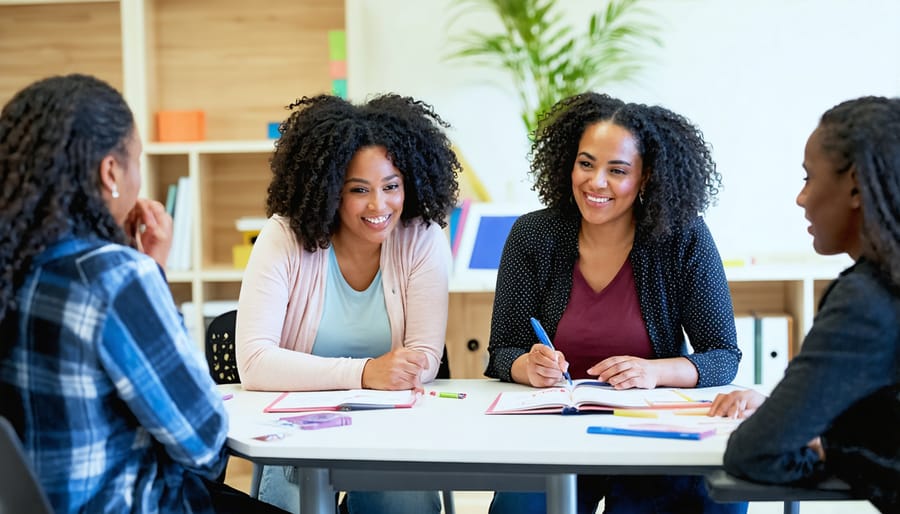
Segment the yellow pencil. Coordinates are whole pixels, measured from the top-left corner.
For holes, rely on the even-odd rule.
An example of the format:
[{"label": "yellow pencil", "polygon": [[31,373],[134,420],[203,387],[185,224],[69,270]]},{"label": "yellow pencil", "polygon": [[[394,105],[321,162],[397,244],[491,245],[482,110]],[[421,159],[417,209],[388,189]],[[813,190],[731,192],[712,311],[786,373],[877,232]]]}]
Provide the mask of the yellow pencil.
[{"label": "yellow pencil", "polygon": [[684,399],[689,402],[693,402],[694,400],[693,399],[682,392],[678,390],[673,389],[672,391],[676,394]]},{"label": "yellow pencil", "polygon": [[633,410],[617,409],[613,411],[613,415],[627,417],[650,418],[658,418],[658,413],[651,411]]},{"label": "yellow pencil", "polygon": [[693,416],[707,416],[710,408],[698,408],[696,409],[682,409],[674,410],[674,415]]}]

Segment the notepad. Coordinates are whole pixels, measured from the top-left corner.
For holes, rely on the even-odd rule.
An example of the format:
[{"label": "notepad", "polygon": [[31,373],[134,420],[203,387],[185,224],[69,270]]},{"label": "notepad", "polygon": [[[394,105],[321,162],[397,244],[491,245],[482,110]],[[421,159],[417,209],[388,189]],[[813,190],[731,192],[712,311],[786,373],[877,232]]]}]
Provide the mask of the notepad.
[{"label": "notepad", "polygon": [[265,407],[264,412],[275,413],[317,411],[342,411],[411,408],[421,394],[412,390],[396,391],[389,391],[362,389],[348,390],[301,392],[285,392],[278,396],[272,403]]},{"label": "notepad", "polygon": [[700,440],[713,435],[716,433],[716,428],[712,427],[683,426],[677,425],[650,423],[642,423],[638,424],[633,424],[626,427],[616,426],[589,426],[586,433],[593,434],[634,436],[639,437],[664,438],[692,440]]},{"label": "notepad", "polygon": [[676,389],[669,388],[616,390],[604,382],[593,380],[576,380],[571,388],[565,387],[542,388],[525,391],[509,391],[500,393],[486,411],[487,414],[525,414],[552,413],[573,414],[592,411],[610,411],[616,409],[668,409],[705,407],[710,404],[705,401],[700,402],[691,400],[687,395]]}]

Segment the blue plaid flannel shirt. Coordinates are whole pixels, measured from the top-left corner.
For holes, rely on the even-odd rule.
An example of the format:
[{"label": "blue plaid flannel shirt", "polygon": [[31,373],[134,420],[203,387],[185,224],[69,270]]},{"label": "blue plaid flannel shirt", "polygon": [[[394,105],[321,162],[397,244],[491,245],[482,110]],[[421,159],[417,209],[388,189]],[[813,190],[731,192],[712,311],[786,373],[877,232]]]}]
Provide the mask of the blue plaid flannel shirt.
[{"label": "blue plaid flannel shirt", "polygon": [[221,397],[210,377],[205,360],[187,334],[162,272],[152,259],[132,249],[102,241],[65,238],[36,257],[22,286],[17,289],[18,308],[8,313],[0,326],[0,397],[4,398],[0,410],[15,426],[34,465],[35,470],[56,512],[211,513],[209,495],[200,477],[214,479],[225,466],[224,442],[227,434],[227,419]]}]

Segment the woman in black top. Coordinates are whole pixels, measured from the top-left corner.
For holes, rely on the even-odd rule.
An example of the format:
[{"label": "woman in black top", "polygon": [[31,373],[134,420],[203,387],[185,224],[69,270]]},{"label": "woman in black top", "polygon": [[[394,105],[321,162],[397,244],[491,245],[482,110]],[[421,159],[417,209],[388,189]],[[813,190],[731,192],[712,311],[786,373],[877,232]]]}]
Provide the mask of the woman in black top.
[{"label": "woman in black top", "polygon": [[[606,95],[587,93],[561,100],[540,123],[532,150],[535,187],[547,208],[518,218],[507,240],[499,268],[491,330],[487,376],[538,387],[554,386],[567,369],[574,378],[596,377],[619,388],[687,387],[725,385],[734,378],[739,362],[731,300],[722,262],[705,222],[698,216],[717,192],[719,179],[707,145],[698,130],[681,116],[661,107],[626,103]],[[747,504],[715,504],[709,500],[699,477],[584,477],[579,477],[578,512],[593,512],[604,496],[606,512],[742,512]],[[490,514],[544,512],[545,502],[543,493],[496,493]],[[531,328],[529,317],[539,318],[558,350],[541,345]],[[685,332],[694,351],[687,353]]]},{"label": "woman in black top", "polygon": [[883,512],[900,512],[900,99],[869,97],[843,102],[825,113],[807,142],[803,166],[806,171],[805,183],[796,201],[805,211],[815,251],[825,255],[845,253],[857,261],[831,284],[822,299],[814,323],[799,352],[768,399],[753,390],[719,396],[714,403],[710,415],[750,416],[731,436],[725,456],[725,469],[736,475],[763,482],[812,484],[831,474],[850,482],[856,494],[867,498]]}]

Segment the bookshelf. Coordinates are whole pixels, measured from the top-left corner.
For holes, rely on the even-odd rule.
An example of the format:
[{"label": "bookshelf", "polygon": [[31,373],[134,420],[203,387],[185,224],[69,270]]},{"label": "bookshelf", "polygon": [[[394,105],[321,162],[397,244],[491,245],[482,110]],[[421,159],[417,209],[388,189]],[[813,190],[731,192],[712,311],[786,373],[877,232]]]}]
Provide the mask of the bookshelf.
[{"label": "bookshelf", "polygon": [[[268,122],[281,120],[287,114],[283,106],[300,96],[331,91],[327,31],[345,28],[345,6],[342,0],[270,0],[262,10],[256,3],[237,0],[100,0],[94,1],[0,0],[0,104],[5,104],[14,93],[31,82],[48,75],[82,72],[96,75],[122,90],[133,110],[144,142],[144,195],[164,202],[168,186],[184,175],[194,178],[191,270],[167,274],[176,303],[191,301],[195,307],[188,324],[202,328],[204,307],[237,298],[243,272],[231,265],[231,247],[242,240],[233,223],[240,216],[264,216],[265,193],[270,177],[268,162],[274,144],[266,138]],[[794,320],[792,338],[795,351],[812,322],[815,306],[826,286],[848,262],[825,261],[726,268],[737,314],[757,311],[789,313]],[[447,340],[454,377],[480,377],[485,365],[494,287],[493,280],[460,276],[452,278]],[[154,113],[160,110],[202,109],[206,113],[207,141],[185,143],[157,143]],[[202,346],[202,329],[194,333]]]},{"label": "bookshelf", "polygon": [[[233,223],[240,216],[264,216],[266,191],[270,178],[268,162],[274,144],[267,137],[267,123],[283,121],[286,105],[301,96],[330,92],[328,31],[344,29],[345,13],[343,0],[271,0],[263,7],[243,0],[180,0],[20,1],[0,0],[0,103],[6,103],[15,92],[35,80],[51,75],[78,72],[96,75],[122,91],[134,113],[144,143],[143,195],[165,202],[168,186],[183,176],[192,176],[194,187],[190,203],[196,221],[191,229],[192,255],[190,270],[167,273],[176,303],[191,301],[195,307],[190,326],[203,327],[203,305],[212,301],[237,299],[242,272],[232,266],[231,247],[242,240]],[[160,110],[204,110],[206,117],[206,141],[186,143],[158,143],[154,113]],[[202,345],[201,330],[194,335]]]}]

